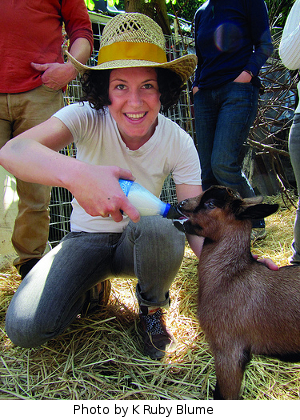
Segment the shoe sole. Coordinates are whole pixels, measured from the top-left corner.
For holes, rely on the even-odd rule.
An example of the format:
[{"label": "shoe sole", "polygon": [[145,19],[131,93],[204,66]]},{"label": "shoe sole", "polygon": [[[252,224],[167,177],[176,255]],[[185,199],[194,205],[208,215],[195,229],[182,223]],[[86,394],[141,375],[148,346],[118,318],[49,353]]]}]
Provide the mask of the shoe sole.
[{"label": "shoe sole", "polygon": [[264,234],[259,236],[258,236],[253,239],[251,239],[251,244],[253,245],[255,242],[265,239],[267,235],[267,233]]}]

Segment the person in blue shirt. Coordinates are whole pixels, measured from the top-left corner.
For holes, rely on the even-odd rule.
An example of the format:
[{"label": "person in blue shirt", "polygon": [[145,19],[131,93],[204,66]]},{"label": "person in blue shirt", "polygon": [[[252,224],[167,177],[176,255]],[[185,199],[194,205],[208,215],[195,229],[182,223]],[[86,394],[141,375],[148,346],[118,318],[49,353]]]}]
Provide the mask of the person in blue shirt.
[{"label": "person in blue shirt", "polygon": [[[212,185],[222,185],[235,189],[244,197],[250,197],[255,195],[252,187],[242,171],[239,159],[242,147],[247,138],[250,128],[256,118],[259,91],[261,84],[258,75],[261,68],[273,51],[267,8],[263,0],[207,0],[197,11],[195,15],[195,43],[198,60],[193,86],[196,134],[202,171],[202,183],[204,191]],[[253,240],[261,239],[266,236],[264,220],[259,220],[253,227]]]}]

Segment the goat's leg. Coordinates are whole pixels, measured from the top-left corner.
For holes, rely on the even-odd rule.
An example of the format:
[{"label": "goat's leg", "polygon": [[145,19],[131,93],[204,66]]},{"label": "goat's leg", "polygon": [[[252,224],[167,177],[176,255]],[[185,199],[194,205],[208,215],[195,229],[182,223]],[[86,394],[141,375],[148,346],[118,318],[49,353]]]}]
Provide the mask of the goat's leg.
[{"label": "goat's leg", "polygon": [[217,381],[216,387],[214,393],[214,399],[238,399],[243,378],[245,367],[247,363],[250,359],[250,354],[246,351],[234,351],[230,353],[218,352],[214,354],[215,362],[215,366]]}]

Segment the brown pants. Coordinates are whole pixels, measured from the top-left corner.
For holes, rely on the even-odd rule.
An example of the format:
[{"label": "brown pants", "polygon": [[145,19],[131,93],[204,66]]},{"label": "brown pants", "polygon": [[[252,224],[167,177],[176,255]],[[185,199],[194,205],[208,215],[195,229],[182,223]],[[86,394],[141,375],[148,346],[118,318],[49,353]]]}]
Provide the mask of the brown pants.
[{"label": "brown pants", "polygon": [[[48,239],[49,229],[49,205],[50,201],[51,187],[35,184],[28,183],[17,179],[17,190],[19,197],[19,205],[18,214],[16,218],[12,238],[12,242],[18,256],[14,263],[16,267],[33,258],[40,258],[45,250]],[[62,91],[55,91],[42,85],[39,87],[30,91],[18,94],[0,94],[0,148],[12,138],[25,131],[43,122],[49,118],[64,105]]]}]

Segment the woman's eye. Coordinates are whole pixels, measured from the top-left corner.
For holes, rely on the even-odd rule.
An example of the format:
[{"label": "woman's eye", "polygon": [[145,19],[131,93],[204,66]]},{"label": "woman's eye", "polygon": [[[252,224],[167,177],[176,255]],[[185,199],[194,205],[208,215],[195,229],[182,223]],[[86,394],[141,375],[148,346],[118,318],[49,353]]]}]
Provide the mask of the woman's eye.
[{"label": "woman's eye", "polygon": [[148,83],[144,85],[144,88],[146,89],[150,89],[154,86],[152,84]]},{"label": "woman's eye", "polygon": [[120,84],[115,87],[119,90],[124,90],[125,89],[125,85],[121,84]]}]

